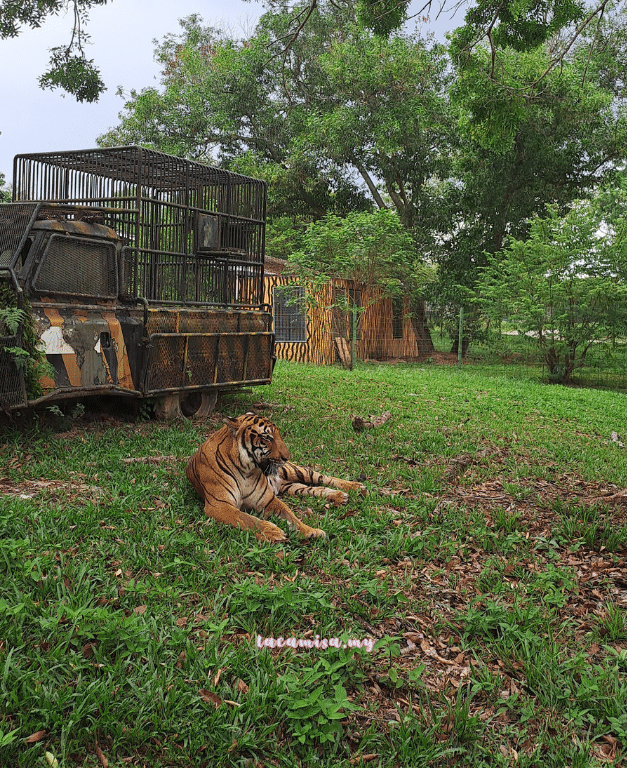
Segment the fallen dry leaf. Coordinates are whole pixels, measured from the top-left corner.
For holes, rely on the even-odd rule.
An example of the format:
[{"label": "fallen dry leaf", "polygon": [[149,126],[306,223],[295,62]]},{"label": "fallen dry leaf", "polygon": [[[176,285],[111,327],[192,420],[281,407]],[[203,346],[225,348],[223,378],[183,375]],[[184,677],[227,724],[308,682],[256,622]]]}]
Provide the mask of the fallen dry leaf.
[{"label": "fallen dry leaf", "polygon": [[95,745],[95,751],[102,768],[108,768],[109,763],[107,758],[101,750],[97,742]]},{"label": "fallen dry leaf", "polygon": [[213,703],[216,709],[222,704],[222,699],[216,694],[206,689],[200,689],[198,692],[202,700],[208,703]]},{"label": "fallen dry leaf", "polygon": [[361,763],[365,763],[370,762],[374,760],[378,757],[378,753],[368,753],[370,754],[359,755],[358,757],[350,759],[350,765],[357,765]]},{"label": "fallen dry leaf", "polygon": [[23,741],[27,744],[31,744],[36,743],[40,741],[44,738],[46,734],[46,730],[41,730],[32,734]]}]

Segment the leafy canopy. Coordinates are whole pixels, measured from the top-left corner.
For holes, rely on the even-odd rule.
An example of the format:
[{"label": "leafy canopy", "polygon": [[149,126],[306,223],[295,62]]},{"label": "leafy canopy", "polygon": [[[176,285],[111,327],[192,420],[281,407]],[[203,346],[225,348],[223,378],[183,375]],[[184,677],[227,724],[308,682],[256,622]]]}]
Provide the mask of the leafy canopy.
[{"label": "leafy canopy", "polygon": [[[544,216],[547,203],[565,214],[574,200],[589,197],[599,185],[612,180],[624,160],[627,143],[627,116],[624,97],[624,60],[626,48],[625,14],[605,18],[591,40],[583,34],[559,70],[551,67],[551,49],[546,44],[530,51],[504,50],[497,55],[498,79],[490,77],[490,48],[477,47],[457,68],[450,95],[458,114],[459,139],[453,158],[453,182],[445,188],[446,209],[450,214],[449,235],[443,239],[438,259],[441,279],[438,293],[454,302],[463,301],[464,291],[455,289],[459,285],[471,290],[489,253],[497,257],[508,237],[526,240],[533,216]],[[527,86],[534,82],[539,84],[532,90]]]},{"label": "leafy canopy", "polygon": [[447,76],[445,50],[440,46],[429,49],[418,36],[397,35],[385,40],[363,30],[351,15],[331,7],[325,14],[316,11],[286,55],[281,58],[282,44],[292,19],[289,13],[265,14],[249,39],[237,41],[203,24],[197,15],[181,21],[182,34],[169,36],[157,47],[156,56],[162,67],[162,87],[130,92],[119,126],[98,139],[104,146],[132,142],[191,157],[217,159],[222,165],[263,177],[270,182],[269,217],[288,215],[314,218],[376,207],[396,209],[408,229],[420,220],[423,233],[432,231],[425,219],[441,214],[431,185],[434,174],[446,177],[448,160],[448,135],[452,126],[446,100]]},{"label": "leafy canopy", "polygon": [[311,224],[303,236],[302,248],[290,256],[289,265],[302,276],[312,281],[319,281],[324,284],[333,278],[350,279],[364,286],[380,288],[386,294],[395,294],[402,286],[401,275],[407,275],[408,267],[417,257],[411,236],[401,224],[398,215],[388,209],[374,212],[352,212],[343,217],[331,214]]}]

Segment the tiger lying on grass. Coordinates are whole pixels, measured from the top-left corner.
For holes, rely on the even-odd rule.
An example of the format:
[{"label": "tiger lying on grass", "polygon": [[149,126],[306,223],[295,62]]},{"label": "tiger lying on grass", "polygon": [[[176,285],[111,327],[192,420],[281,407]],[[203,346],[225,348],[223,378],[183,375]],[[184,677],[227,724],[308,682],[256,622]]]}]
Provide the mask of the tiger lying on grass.
[{"label": "tiger lying on grass", "polygon": [[[266,520],[272,513],[282,516],[306,538],[326,536],[323,530],[305,525],[277,495],[283,493],[290,495],[313,495],[327,498],[337,505],[346,503],[348,499],[347,491],[359,490],[363,487],[358,483],[327,476],[298,466],[288,461],[289,453],[277,427],[266,419],[250,412],[234,419],[227,418],[223,427],[202,444],[186,465],[186,475],[205,503],[205,513],[219,521],[236,527],[256,530],[257,539],[275,542],[285,541],[286,537],[281,529]],[[249,509],[263,513],[264,520],[248,514],[242,509]]]}]

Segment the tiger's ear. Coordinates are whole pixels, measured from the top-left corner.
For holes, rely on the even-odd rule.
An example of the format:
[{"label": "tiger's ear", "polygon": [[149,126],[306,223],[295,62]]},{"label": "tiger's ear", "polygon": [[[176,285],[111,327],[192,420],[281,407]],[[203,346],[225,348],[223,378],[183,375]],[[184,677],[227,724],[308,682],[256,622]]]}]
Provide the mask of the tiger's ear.
[{"label": "tiger's ear", "polygon": [[228,428],[231,433],[235,436],[237,433],[239,427],[239,423],[238,419],[234,419],[227,417],[222,420]]}]

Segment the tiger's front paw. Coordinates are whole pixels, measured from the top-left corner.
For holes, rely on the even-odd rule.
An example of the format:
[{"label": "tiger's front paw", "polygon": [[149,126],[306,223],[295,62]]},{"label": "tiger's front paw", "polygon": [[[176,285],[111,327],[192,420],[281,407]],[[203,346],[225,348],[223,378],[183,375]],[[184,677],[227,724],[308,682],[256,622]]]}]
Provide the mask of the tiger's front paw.
[{"label": "tiger's front paw", "polygon": [[258,542],[264,542],[279,543],[287,541],[287,538],[282,530],[277,526],[269,523],[264,525],[261,529],[257,530],[256,535]]},{"label": "tiger's front paw", "polygon": [[316,528],[311,528],[307,526],[303,526],[300,530],[301,535],[306,539],[317,538],[326,538],[326,533],[322,529]]},{"label": "tiger's front paw", "polygon": [[327,497],[332,502],[334,506],[341,506],[347,504],[349,500],[348,494],[342,491],[334,491],[329,493]]}]

